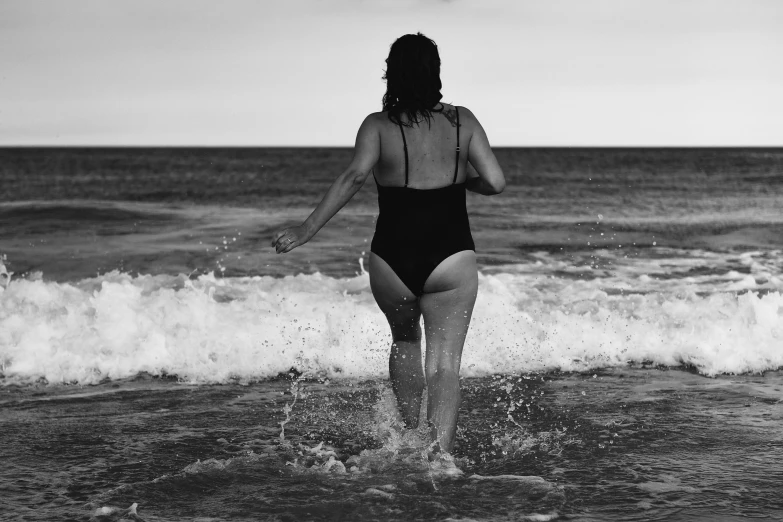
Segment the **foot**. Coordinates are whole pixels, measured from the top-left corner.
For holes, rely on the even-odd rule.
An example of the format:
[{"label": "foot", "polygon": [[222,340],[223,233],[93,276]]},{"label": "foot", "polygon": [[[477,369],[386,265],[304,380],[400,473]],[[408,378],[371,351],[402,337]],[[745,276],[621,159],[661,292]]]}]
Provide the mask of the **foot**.
[{"label": "foot", "polygon": [[464,473],[457,466],[453,456],[448,453],[439,452],[437,453],[429,453],[428,456],[430,472],[435,475],[441,476],[456,477],[460,476]]}]

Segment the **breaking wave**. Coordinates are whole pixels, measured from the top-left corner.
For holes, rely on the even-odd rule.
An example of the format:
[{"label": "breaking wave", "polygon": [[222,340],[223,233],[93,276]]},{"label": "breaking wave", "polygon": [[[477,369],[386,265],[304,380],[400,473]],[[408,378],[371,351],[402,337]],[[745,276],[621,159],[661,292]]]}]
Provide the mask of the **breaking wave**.
[{"label": "breaking wave", "polygon": [[[391,340],[387,324],[373,300],[366,272],[352,278],[334,278],[319,274],[273,277],[220,278],[209,274],[193,280],[184,275],[131,275],[117,271],[72,283],[49,282],[36,275],[0,284],[0,360],[3,384],[23,384],[38,381],[90,384],[147,372],[154,375],[176,375],[180,380],[197,383],[249,381],[273,377],[292,368],[331,378],[365,379],[387,376],[387,353]],[[611,271],[602,272],[599,266],[562,265],[542,252],[539,261],[484,270],[480,277],[479,295],[463,356],[463,376],[547,370],[582,371],[597,367],[646,364],[688,365],[705,374],[760,372],[783,367],[783,280],[749,252],[732,261],[750,268],[744,272],[729,270],[722,273],[695,270],[693,259],[682,259],[679,269],[687,274],[677,277],[676,256],[667,256],[666,278],[638,260],[623,266],[618,256]]]}]

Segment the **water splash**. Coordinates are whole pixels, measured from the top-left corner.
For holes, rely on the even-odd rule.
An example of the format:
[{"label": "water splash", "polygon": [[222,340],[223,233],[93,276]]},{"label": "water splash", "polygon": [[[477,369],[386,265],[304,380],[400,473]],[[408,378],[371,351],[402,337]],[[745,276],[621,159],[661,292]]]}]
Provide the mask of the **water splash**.
[{"label": "water splash", "polygon": [[96,509],[91,520],[103,522],[127,520],[141,520],[138,516],[137,511],[138,503],[134,503],[127,508],[122,508],[110,506],[104,506]]},{"label": "water splash", "polygon": [[12,273],[8,271],[5,265],[7,258],[5,254],[0,254],[0,292],[1,292],[10,285],[11,277]]},{"label": "water splash", "polygon": [[285,419],[279,422],[281,430],[279,436],[279,440],[284,443],[285,439],[285,426],[292,420],[290,415],[300,395],[300,382],[303,378],[304,373],[299,375],[294,377],[291,384],[290,392],[293,397],[293,401],[289,404],[287,401],[282,410],[285,415]]}]

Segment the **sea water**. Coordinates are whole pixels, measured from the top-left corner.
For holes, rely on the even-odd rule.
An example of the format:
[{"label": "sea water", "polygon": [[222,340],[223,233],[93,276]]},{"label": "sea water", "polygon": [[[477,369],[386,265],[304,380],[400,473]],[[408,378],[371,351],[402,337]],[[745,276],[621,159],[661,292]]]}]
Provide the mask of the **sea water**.
[{"label": "sea water", "polygon": [[480,268],[478,297],[462,361],[463,396],[453,470],[436,469],[426,460],[426,434],[403,430],[387,382],[390,333],[371,295],[365,269],[377,211],[372,180],[310,243],[288,255],[278,256],[268,244],[275,229],[300,222],[351,157],[348,149],[2,149],[0,157],[0,377],[1,489],[9,519],[177,520],[420,519],[519,520],[737,520],[749,517],[783,518],[783,249],[783,149],[501,149],[496,152],[510,184],[502,195],[490,198],[469,194],[468,204]]}]

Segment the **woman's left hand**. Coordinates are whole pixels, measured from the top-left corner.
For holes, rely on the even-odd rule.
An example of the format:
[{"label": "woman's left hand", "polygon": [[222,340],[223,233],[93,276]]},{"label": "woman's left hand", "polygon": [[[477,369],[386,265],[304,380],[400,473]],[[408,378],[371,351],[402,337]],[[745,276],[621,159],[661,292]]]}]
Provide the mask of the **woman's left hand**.
[{"label": "woman's left hand", "polygon": [[277,233],[273,236],[272,245],[278,254],[282,253],[286,253],[306,243],[311,238],[306,232],[305,228],[301,226],[294,227],[285,229]]}]

